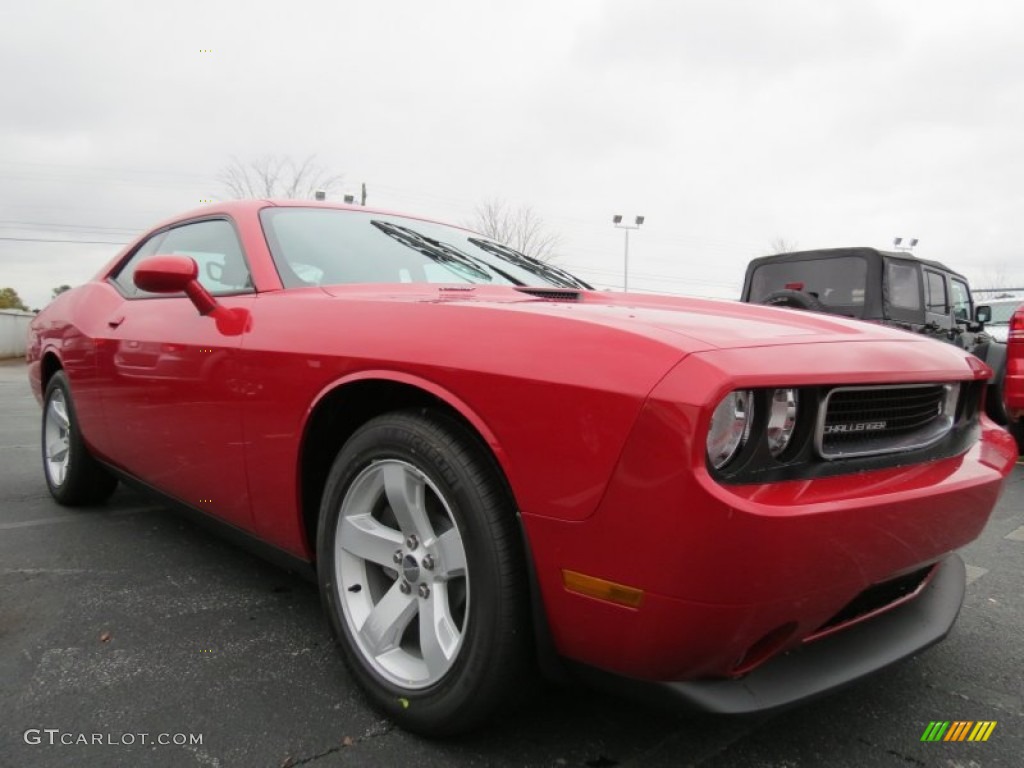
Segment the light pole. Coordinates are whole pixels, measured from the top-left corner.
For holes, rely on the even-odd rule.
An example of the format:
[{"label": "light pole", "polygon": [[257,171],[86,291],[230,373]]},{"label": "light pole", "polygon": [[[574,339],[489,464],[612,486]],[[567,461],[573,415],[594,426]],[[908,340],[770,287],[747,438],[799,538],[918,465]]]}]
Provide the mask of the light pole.
[{"label": "light pole", "polygon": [[612,220],[615,227],[625,230],[624,270],[624,284],[623,291],[628,292],[629,240],[629,231],[639,229],[646,219],[641,215],[636,215],[634,225],[622,224],[623,217],[618,214],[614,214]]}]

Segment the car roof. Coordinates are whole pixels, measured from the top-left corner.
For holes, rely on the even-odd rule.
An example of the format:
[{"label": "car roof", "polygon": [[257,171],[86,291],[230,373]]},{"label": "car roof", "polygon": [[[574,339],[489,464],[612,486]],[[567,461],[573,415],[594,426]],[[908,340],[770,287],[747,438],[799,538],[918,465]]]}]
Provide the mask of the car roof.
[{"label": "car roof", "polygon": [[222,201],[202,206],[176,215],[159,223],[147,231],[153,231],[183,221],[221,214],[238,214],[255,212],[268,208],[316,208],[353,211],[398,217],[429,222],[462,229],[467,229],[461,225],[445,222],[425,216],[387,209],[350,204],[333,201],[321,201],[301,199],[256,198],[252,199]]},{"label": "car roof", "polygon": [[834,258],[846,256],[856,256],[868,258],[883,258],[922,264],[943,271],[967,281],[963,275],[949,268],[940,262],[932,260],[923,259],[904,252],[883,251],[878,249],[867,247],[847,247],[843,248],[814,249],[770,255],[751,260],[749,267],[751,269],[766,263],[805,261],[814,258]]}]

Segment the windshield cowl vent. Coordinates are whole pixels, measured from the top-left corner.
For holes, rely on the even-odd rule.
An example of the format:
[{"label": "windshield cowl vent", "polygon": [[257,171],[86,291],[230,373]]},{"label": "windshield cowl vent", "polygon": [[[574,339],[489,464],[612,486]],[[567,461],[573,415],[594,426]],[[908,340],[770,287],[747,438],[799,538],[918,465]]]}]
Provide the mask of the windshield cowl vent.
[{"label": "windshield cowl vent", "polygon": [[514,290],[542,299],[552,301],[579,301],[581,297],[581,293],[577,291],[555,288],[548,288],[524,286],[517,286]]}]

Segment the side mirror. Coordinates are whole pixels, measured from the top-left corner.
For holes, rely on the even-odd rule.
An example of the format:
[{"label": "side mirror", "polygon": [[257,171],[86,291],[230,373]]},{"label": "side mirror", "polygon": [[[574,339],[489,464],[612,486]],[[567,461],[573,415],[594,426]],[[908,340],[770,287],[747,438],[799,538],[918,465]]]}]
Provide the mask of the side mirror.
[{"label": "side mirror", "polygon": [[992,312],[991,307],[987,305],[978,305],[975,310],[975,319],[977,323],[984,324],[991,322]]},{"label": "side mirror", "polygon": [[133,278],[136,286],[142,290],[153,293],[176,293],[185,292],[202,316],[213,312],[218,306],[217,302],[198,281],[198,267],[195,261],[189,257],[176,255],[157,255],[142,260],[135,271]]}]

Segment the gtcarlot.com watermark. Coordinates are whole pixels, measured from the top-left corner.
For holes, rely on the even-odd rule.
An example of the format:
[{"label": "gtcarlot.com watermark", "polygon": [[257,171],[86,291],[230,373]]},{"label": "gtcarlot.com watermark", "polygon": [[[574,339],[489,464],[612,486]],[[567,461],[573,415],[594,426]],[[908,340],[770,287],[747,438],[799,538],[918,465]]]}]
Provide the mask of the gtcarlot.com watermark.
[{"label": "gtcarlot.com watermark", "polygon": [[203,742],[203,733],[155,733],[144,732],[134,733],[92,733],[63,731],[59,729],[47,729],[32,728],[25,730],[23,736],[24,742],[29,745],[62,745],[66,746],[79,745],[116,746],[151,745],[172,746],[201,746]]}]

